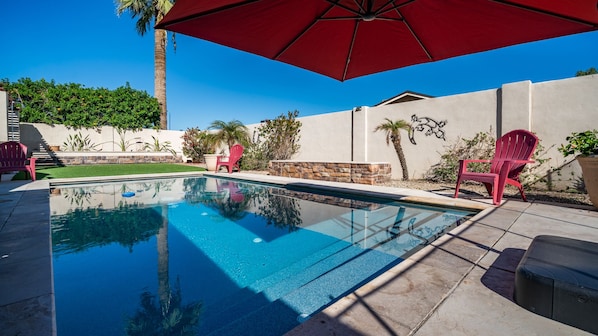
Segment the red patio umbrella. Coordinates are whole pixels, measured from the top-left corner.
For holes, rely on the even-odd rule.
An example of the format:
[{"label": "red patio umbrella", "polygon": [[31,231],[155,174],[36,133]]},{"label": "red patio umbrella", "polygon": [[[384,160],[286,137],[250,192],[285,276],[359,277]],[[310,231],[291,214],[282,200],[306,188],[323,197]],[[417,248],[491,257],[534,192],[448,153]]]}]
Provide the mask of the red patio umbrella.
[{"label": "red patio umbrella", "polygon": [[598,26],[597,0],[556,1],[552,0],[341,0],[177,0],[174,6],[157,27],[203,39],[297,66],[340,80],[344,80],[382,71],[533,41],[596,30]]}]

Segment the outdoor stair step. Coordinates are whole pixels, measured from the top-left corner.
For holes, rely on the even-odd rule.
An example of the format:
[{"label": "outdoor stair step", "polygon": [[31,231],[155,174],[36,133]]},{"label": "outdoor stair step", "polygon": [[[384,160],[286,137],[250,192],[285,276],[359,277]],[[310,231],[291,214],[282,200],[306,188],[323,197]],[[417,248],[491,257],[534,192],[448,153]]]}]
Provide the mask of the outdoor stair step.
[{"label": "outdoor stair step", "polygon": [[46,167],[59,166],[60,162],[58,158],[51,156],[53,155],[48,152],[44,151],[33,151],[31,156],[36,158],[36,167]]}]

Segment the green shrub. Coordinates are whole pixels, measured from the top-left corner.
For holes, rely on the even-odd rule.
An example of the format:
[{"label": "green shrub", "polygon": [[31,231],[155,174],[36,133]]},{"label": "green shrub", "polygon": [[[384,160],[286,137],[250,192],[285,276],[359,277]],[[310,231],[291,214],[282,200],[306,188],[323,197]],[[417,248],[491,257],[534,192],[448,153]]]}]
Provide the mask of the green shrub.
[{"label": "green shrub", "polygon": [[[459,160],[466,159],[491,159],[494,155],[496,139],[490,131],[477,133],[472,139],[460,138],[454,143],[446,147],[446,152],[441,155],[441,161],[437,164],[431,167],[426,176],[427,179],[439,182],[456,182],[459,166]],[[485,163],[471,163],[468,168],[470,171],[479,172],[487,172],[489,168],[489,164]]]},{"label": "green shrub", "polygon": [[566,137],[568,144],[563,144],[557,149],[566,157],[570,155],[581,155],[583,156],[598,155],[598,130],[594,129],[595,130],[589,130],[582,132],[573,132],[570,136]]},{"label": "green shrub", "polygon": [[302,125],[300,121],[295,120],[300,112],[296,110],[292,112],[288,111],[286,115],[282,114],[273,120],[267,120],[258,127],[251,142],[246,146],[243,157],[241,161],[241,168],[247,170],[263,170],[267,168],[270,160],[283,160],[290,159],[293,155],[297,153],[300,147],[298,143],[300,139],[300,129]]},{"label": "green shrub", "polygon": [[[456,182],[459,166],[459,160],[466,159],[477,159],[488,160],[493,158],[496,147],[496,141],[491,129],[487,132],[479,132],[471,139],[460,138],[453,144],[448,147],[446,152],[441,155],[441,161],[430,169],[426,176],[427,179],[439,182]],[[535,163],[526,165],[520,176],[520,180],[523,184],[540,182],[549,183],[545,178],[545,164],[550,160],[545,157],[547,151],[539,141],[531,160]],[[488,163],[470,163],[468,166],[468,171],[477,172],[488,172],[490,167]]]},{"label": "green shrub", "polygon": [[35,123],[58,124],[76,128],[97,128],[103,126],[112,126],[125,129],[153,128],[159,126],[160,112],[160,107],[157,100],[144,91],[136,90],[130,87],[129,83],[114,90],[103,88],[87,88],[80,84],[72,83],[58,84],[53,81],[40,80],[34,81],[29,78],[23,78],[11,84],[7,79],[0,80],[12,99],[20,99],[22,103],[20,107],[20,114],[21,122]]},{"label": "green shrub", "polygon": [[66,151],[73,151],[77,152],[82,151],[97,151],[98,145],[92,142],[88,134],[84,138],[80,131],[79,133],[74,134],[70,134],[67,139],[63,144],[63,149]]},{"label": "green shrub", "polygon": [[116,127],[116,131],[119,136],[119,141],[115,142],[118,146],[121,151],[125,152],[134,145],[130,140],[126,140],[126,135],[127,129],[123,129]]},{"label": "green shrub", "polygon": [[202,131],[199,128],[195,127],[193,128],[188,128],[182,137],[183,141],[182,148],[184,155],[191,158],[193,162],[205,162],[204,154],[211,154],[216,152],[215,143],[213,138],[206,130]]},{"label": "green shrub", "polygon": [[252,141],[245,148],[243,156],[240,162],[241,168],[244,170],[265,170],[268,168],[268,164],[269,160],[267,159],[266,154],[262,146],[258,143]]},{"label": "green shrub", "polygon": [[172,147],[171,142],[169,141],[160,142],[158,138],[159,137],[156,137],[152,136],[152,142],[145,142],[144,145],[144,150],[154,152],[168,152],[172,154],[174,156],[176,156],[176,152]]}]

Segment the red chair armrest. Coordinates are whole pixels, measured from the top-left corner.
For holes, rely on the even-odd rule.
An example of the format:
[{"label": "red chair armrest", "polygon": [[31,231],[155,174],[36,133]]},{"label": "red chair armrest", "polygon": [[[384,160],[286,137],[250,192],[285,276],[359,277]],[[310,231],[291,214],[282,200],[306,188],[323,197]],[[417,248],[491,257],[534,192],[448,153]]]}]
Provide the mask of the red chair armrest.
[{"label": "red chair armrest", "polygon": [[526,160],[508,159],[494,159],[490,161],[509,161],[513,163],[520,164],[534,163],[536,161],[530,160]]},{"label": "red chair armrest", "polygon": [[490,163],[491,161],[492,160],[480,159],[461,159],[463,160],[459,160],[459,174],[467,172],[467,165],[470,163]]}]

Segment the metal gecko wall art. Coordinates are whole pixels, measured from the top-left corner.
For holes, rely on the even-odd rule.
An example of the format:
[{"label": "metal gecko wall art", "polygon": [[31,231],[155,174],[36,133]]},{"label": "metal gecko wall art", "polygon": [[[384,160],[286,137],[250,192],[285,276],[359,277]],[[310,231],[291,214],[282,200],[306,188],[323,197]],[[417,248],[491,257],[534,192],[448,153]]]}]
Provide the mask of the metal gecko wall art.
[{"label": "metal gecko wall art", "polygon": [[416,145],[416,142],[414,138],[415,131],[424,132],[426,136],[434,135],[438,138],[446,141],[445,137],[445,133],[442,128],[447,124],[447,121],[445,120],[439,122],[431,118],[427,117],[418,117],[414,114],[411,118],[412,124],[409,133],[409,139],[412,144]]}]

